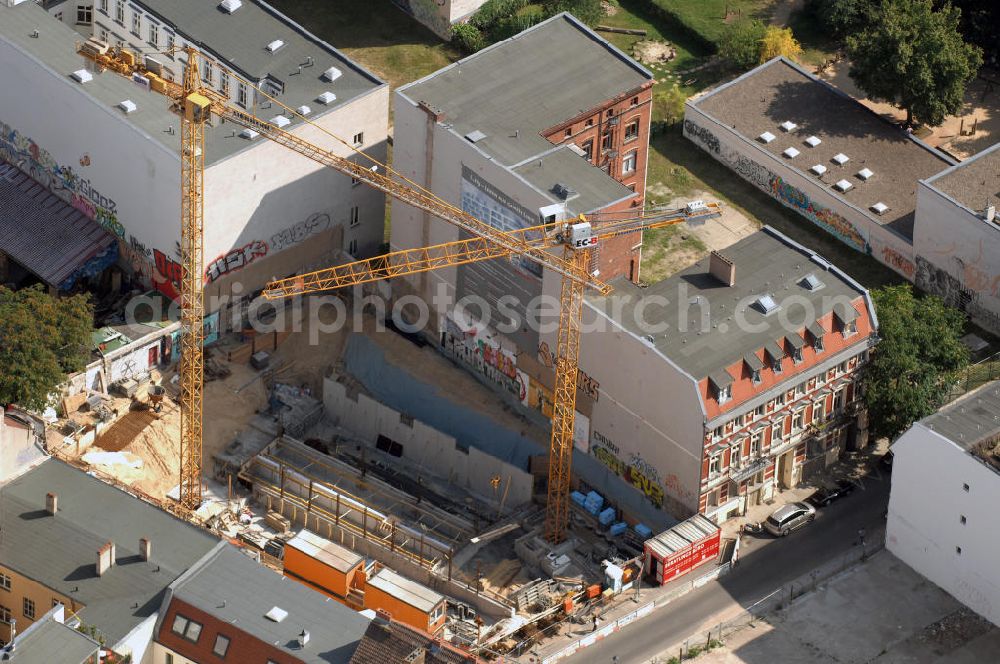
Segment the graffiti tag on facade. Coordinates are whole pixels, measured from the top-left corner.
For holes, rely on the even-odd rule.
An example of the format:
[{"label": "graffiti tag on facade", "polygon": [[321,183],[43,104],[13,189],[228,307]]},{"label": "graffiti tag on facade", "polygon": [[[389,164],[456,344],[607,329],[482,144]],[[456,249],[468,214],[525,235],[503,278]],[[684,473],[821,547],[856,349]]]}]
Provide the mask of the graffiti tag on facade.
[{"label": "graffiti tag on facade", "polygon": [[241,247],[236,248],[219,257],[210,263],[206,270],[205,275],[207,282],[211,283],[223,276],[242,269],[259,258],[266,256],[268,252],[268,245],[264,242],[257,239]]},{"label": "graffiti tag on facade", "polygon": [[624,462],[608,449],[595,444],[591,449],[594,456],[616,474],[641,491],[652,504],[658,508],[662,508],[664,503],[664,490],[658,481],[654,469],[650,475],[651,466],[643,461],[641,467]]},{"label": "graffiti tag on facade", "polygon": [[700,126],[689,120],[685,119],[684,124],[684,132],[690,137],[697,140],[709,150],[718,155],[720,151],[720,143],[718,138],[708,129]]},{"label": "graffiti tag on facade", "polygon": [[784,181],[779,175],[771,181],[770,194],[787,206],[797,210],[808,219],[853,248],[864,253],[870,253],[870,248],[867,242],[860,232],[846,219],[832,210],[813,202],[804,192]]},{"label": "graffiti tag on facade", "polygon": [[330,215],[323,213],[315,213],[306,219],[271,236],[269,246],[271,252],[278,252],[297,244],[314,235],[328,228],[330,224]]},{"label": "graffiti tag on facade", "polygon": [[915,268],[914,263],[891,247],[886,246],[881,250],[882,262],[902,274],[908,279],[912,281],[914,277]]},{"label": "graffiti tag on facade", "polygon": [[[582,370],[578,369],[577,380],[577,388],[586,395],[591,398],[596,402],[599,401],[600,389],[600,383]],[[546,342],[540,342],[538,349],[538,355],[539,359],[544,366],[548,368],[554,368],[555,362],[555,357]]]}]

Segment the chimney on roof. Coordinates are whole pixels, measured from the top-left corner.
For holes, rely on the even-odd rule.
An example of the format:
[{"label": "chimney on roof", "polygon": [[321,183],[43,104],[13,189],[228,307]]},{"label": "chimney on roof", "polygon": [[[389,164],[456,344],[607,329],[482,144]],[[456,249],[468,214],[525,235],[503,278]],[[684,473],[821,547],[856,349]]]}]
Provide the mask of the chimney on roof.
[{"label": "chimney on roof", "polygon": [[303,629],[299,634],[297,639],[299,648],[304,649],[308,643],[310,639],[310,635],[308,630]]},{"label": "chimney on roof", "polygon": [[46,494],[46,512],[50,515],[54,516],[56,514],[58,507],[58,496],[54,493],[50,492]]},{"label": "chimney on roof", "polygon": [[98,550],[96,564],[96,572],[99,577],[106,573],[115,562],[115,546],[113,542],[109,541]]},{"label": "chimney on roof", "polygon": [[717,251],[712,251],[709,260],[709,273],[725,285],[731,287],[735,285],[735,263]]},{"label": "chimney on roof", "polygon": [[427,651],[421,647],[417,647],[417,648],[403,659],[406,664],[425,664]]},{"label": "chimney on roof", "polygon": [[148,562],[151,558],[151,540],[147,538],[141,538],[139,542],[139,546],[140,554],[142,560]]}]

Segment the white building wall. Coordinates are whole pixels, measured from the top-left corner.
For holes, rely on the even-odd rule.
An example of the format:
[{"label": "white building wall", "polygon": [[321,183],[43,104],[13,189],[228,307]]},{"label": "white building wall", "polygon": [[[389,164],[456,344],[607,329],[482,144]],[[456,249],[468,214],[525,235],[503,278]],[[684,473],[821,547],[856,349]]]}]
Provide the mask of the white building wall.
[{"label": "white building wall", "polygon": [[684,135],[717,160],[723,163],[743,178],[855,250],[868,254],[911,281],[915,274],[913,245],[909,240],[873,220],[863,211],[835,197],[813,180],[791,169],[779,158],[738,134],[735,130],[717,121],[697,107],[694,103],[688,102],[685,108]]},{"label": "white building wall", "polygon": [[1000,243],[1000,226],[986,221],[923,181],[917,185],[917,209],[914,233],[914,248],[916,269],[915,282],[920,288],[940,296],[950,305],[963,309],[980,324],[992,331],[1000,333],[1000,252],[996,251]]},{"label": "white building wall", "polygon": [[137,626],[119,642],[113,646],[114,651],[123,654],[131,654],[133,663],[140,664],[152,660],[152,639],[154,628],[158,618],[158,614],[153,614]]},{"label": "white building wall", "polygon": [[921,574],[994,623],[1000,625],[1000,579],[996,559],[1000,544],[996,507],[1000,502],[1000,475],[957,445],[918,422],[893,445],[894,458],[887,530],[887,546],[890,551]]}]

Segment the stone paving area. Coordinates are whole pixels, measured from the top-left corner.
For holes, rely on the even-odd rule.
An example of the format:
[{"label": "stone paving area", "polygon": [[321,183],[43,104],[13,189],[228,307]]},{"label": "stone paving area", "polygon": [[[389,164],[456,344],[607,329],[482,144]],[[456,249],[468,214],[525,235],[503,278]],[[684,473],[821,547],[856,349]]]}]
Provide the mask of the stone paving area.
[{"label": "stone paving area", "polygon": [[[868,561],[841,574],[767,618],[728,637],[724,646],[689,660],[698,664],[772,664],[779,662],[902,664],[996,662],[1000,656],[1000,630],[969,610],[888,552],[882,551]],[[653,661],[668,662],[672,651],[668,651]]]}]

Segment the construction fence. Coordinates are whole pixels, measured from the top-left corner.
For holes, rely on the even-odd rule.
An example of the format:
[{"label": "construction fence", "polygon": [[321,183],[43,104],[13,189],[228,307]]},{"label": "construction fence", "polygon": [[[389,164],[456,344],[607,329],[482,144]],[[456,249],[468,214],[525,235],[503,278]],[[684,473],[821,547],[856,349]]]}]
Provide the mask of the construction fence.
[{"label": "construction fence", "polygon": [[948,403],[981,386],[994,380],[1000,379],[1000,352],[968,366],[960,374],[957,380],[953,383],[944,399],[944,403]]}]

